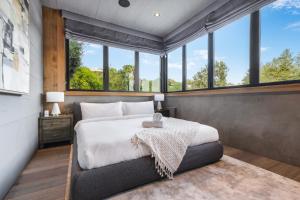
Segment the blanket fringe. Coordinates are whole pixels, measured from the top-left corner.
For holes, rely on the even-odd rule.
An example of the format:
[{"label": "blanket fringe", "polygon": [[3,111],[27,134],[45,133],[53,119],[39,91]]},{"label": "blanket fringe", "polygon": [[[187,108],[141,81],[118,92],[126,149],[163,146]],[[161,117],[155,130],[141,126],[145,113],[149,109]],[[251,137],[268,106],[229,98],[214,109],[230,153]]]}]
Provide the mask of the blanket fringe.
[{"label": "blanket fringe", "polygon": [[151,158],[152,157],[156,158],[155,159],[155,167],[157,171],[158,174],[162,177],[168,176],[167,177],[167,178],[172,179],[173,179],[173,172],[159,159],[157,155],[152,152]]},{"label": "blanket fringe", "polygon": [[[173,179],[173,173],[159,158],[154,152],[151,152],[151,158],[154,158],[155,162],[155,168],[157,172],[161,177],[165,177],[166,175],[169,179]],[[131,138],[131,142],[137,147],[141,144],[142,141],[136,136],[135,136]]]}]

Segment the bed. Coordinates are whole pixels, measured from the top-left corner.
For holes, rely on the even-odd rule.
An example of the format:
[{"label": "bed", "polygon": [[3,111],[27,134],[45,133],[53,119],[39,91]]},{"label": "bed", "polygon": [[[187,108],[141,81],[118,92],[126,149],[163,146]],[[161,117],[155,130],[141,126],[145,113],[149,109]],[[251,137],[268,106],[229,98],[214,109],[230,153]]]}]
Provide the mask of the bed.
[{"label": "bed", "polygon": [[[79,148],[83,140],[80,138],[75,135],[74,139],[71,172],[71,181],[70,194],[72,200],[93,200],[107,198],[114,195],[154,181],[161,180],[162,178],[155,169],[155,165],[153,159],[145,151],[142,157],[137,156],[134,154],[124,159],[124,161],[118,162],[112,157],[111,163],[100,162],[83,161],[82,156],[80,158],[80,147],[78,150],[78,142],[79,142]],[[208,136],[207,142],[197,145],[189,146],[181,163],[175,174],[180,173],[216,162],[223,156],[223,147],[219,140],[213,139]],[[81,120],[82,116],[80,105],[75,102],[73,111],[75,116],[74,117],[76,122]],[[134,117],[126,120],[132,120],[129,124],[135,122],[135,120],[141,120]],[[93,122],[96,127],[97,122]],[[112,154],[116,152],[114,151],[109,153]],[[80,141],[76,141],[78,137]],[[101,153],[98,148],[95,148]],[[104,122],[109,124],[111,122]]]}]

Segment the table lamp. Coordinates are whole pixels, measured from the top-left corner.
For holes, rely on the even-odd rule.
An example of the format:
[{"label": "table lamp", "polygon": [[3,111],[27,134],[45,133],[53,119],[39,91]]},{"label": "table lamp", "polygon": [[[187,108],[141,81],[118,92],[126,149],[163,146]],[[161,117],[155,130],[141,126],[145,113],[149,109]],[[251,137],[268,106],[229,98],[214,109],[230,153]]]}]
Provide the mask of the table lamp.
[{"label": "table lamp", "polygon": [[157,101],[157,110],[161,110],[162,108],[161,101],[164,101],[164,94],[155,94],[154,96],[154,100]]},{"label": "table lamp", "polygon": [[60,109],[58,103],[60,102],[64,102],[64,92],[47,92],[46,95],[46,102],[53,103],[53,106],[51,114],[54,116],[59,116],[57,115],[61,114]]}]

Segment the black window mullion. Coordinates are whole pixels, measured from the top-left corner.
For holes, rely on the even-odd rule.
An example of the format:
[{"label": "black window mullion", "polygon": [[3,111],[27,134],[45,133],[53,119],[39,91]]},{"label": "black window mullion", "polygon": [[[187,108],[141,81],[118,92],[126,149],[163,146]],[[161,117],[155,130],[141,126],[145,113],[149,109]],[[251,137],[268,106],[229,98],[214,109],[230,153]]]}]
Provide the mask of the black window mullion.
[{"label": "black window mullion", "polygon": [[250,21],[250,64],[249,79],[250,85],[252,85],[254,86],[259,84],[259,77],[260,57],[260,15],[259,11],[255,11],[255,12],[251,14]]},{"label": "black window mullion", "polygon": [[167,53],[164,57],[164,92],[168,92],[168,56]]},{"label": "black window mullion", "polygon": [[208,34],[208,89],[212,89],[214,86],[214,36],[213,32]]},{"label": "black window mullion", "polygon": [[165,91],[164,87],[165,83],[164,82],[165,79],[164,74],[165,76],[164,69],[164,56],[160,56],[160,92],[164,93]]},{"label": "black window mullion", "polygon": [[109,53],[108,48],[107,46],[103,46],[103,85],[104,91],[108,91],[109,89]]},{"label": "black window mullion", "polygon": [[186,91],[186,85],[187,69],[186,54],[186,46],[185,44],[182,48],[182,91]]},{"label": "black window mullion", "polygon": [[139,90],[139,52],[136,51],[135,54],[134,58],[135,58],[134,75],[134,91],[138,92]]}]

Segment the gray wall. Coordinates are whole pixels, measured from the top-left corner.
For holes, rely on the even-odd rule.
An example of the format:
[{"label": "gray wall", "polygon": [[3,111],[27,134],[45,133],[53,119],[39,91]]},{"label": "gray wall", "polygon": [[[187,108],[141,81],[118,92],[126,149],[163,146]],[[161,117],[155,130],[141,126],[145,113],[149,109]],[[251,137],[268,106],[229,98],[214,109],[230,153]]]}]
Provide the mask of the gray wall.
[{"label": "gray wall", "polygon": [[16,96],[0,94],[0,164],[0,198],[1,200],[12,185],[13,185],[21,171],[30,159],[37,146],[38,138],[38,117],[41,107],[40,94],[42,93],[43,83],[42,58],[42,14],[41,5],[39,0],[31,0],[30,3],[30,53],[30,94],[28,95]]},{"label": "gray wall", "polygon": [[191,120],[210,125],[218,129],[221,139],[225,144],[252,152],[285,162],[300,166],[300,94],[253,94],[202,96],[186,97],[167,97],[167,106],[172,106],[177,107],[177,116],[184,119]]}]

